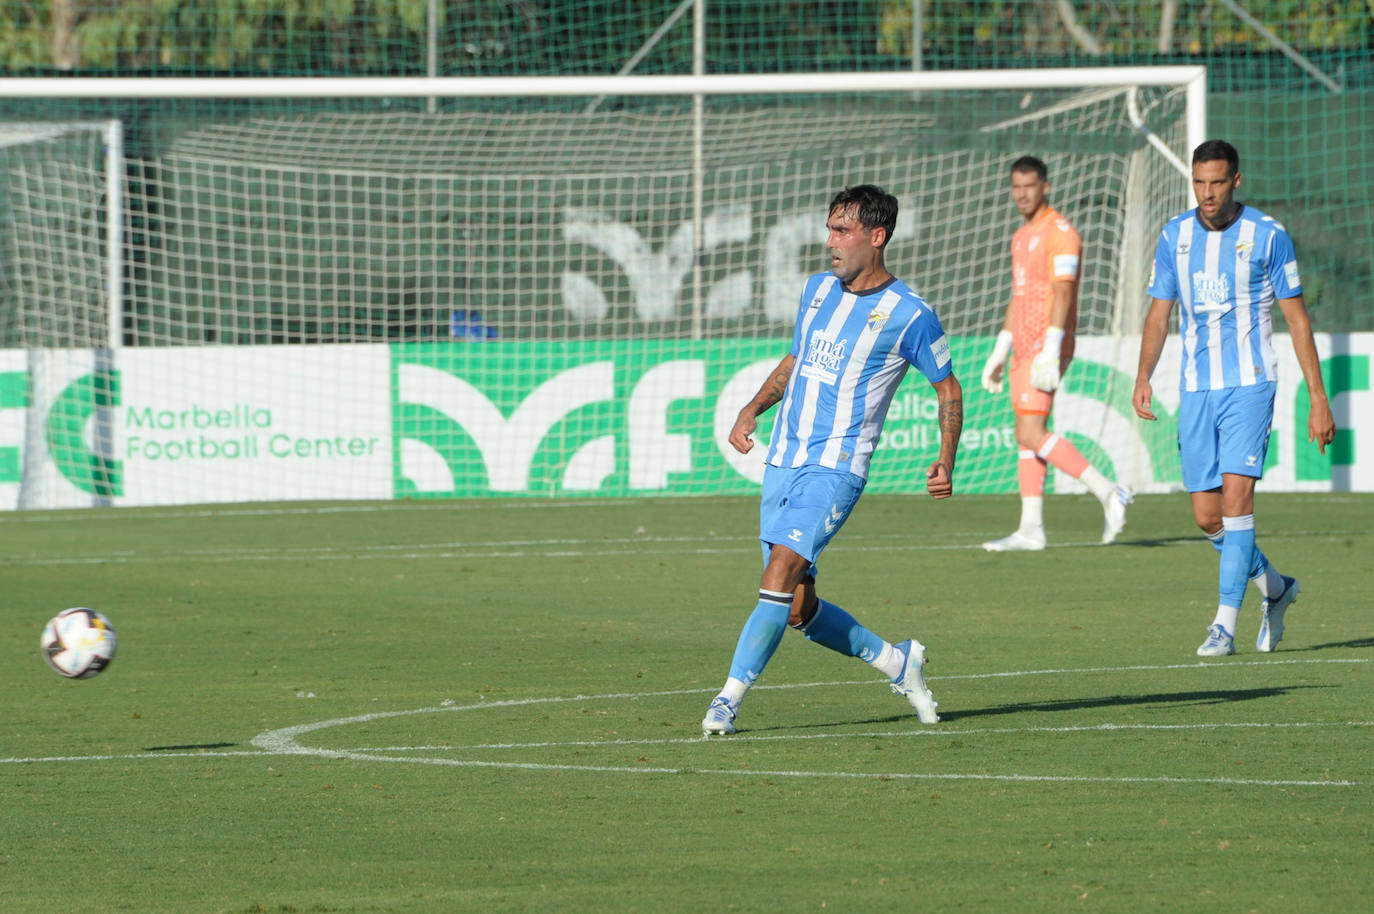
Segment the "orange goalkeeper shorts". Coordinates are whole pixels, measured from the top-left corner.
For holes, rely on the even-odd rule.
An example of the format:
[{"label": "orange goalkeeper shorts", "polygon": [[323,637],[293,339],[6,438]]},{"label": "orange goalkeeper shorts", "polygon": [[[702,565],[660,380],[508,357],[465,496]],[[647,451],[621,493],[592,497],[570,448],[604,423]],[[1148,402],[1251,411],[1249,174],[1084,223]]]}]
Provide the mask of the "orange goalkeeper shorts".
[{"label": "orange goalkeeper shorts", "polygon": [[[1014,355],[1009,362],[1008,377],[1014,414],[1050,415],[1054,396],[1053,392],[1046,392],[1034,386],[1030,381],[1031,358],[1018,359]],[[1067,371],[1069,360],[1064,358],[1061,362],[1061,379]]]}]

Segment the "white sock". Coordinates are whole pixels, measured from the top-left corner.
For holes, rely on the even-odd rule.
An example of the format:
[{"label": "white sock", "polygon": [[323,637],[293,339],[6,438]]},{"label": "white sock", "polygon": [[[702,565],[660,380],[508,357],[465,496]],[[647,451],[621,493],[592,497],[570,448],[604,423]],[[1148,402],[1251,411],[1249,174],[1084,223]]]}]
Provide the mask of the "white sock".
[{"label": "white sock", "polygon": [[1108,479],[1096,468],[1090,465],[1082,474],[1079,479],[1100,501],[1105,502],[1113,493],[1116,487],[1115,483]]},{"label": "white sock", "polygon": [[874,668],[882,672],[890,679],[894,679],[902,673],[904,665],[903,658],[890,643],[885,642],[883,647],[876,658],[868,663]]},{"label": "white sock", "polygon": [[1018,529],[1024,532],[1030,532],[1043,530],[1043,496],[1023,496],[1021,502],[1021,517]]},{"label": "white sock", "polygon": [[1282,578],[1278,571],[1273,567],[1272,563],[1268,563],[1260,574],[1251,579],[1263,598],[1267,599],[1271,596],[1277,596],[1282,592],[1283,588]]},{"label": "white sock", "polygon": [[1228,635],[1234,636],[1239,612],[1239,607],[1230,607],[1223,605],[1219,605],[1217,609],[1216,615],[1212,624],[1221,626],[1226,631]]},{"label": "white sock", "polygon": [[719,694],[725,696],[732,706],[738,706],[749,689],[749,685],[740,680],[731,677],[726,680],[727,681]]}]

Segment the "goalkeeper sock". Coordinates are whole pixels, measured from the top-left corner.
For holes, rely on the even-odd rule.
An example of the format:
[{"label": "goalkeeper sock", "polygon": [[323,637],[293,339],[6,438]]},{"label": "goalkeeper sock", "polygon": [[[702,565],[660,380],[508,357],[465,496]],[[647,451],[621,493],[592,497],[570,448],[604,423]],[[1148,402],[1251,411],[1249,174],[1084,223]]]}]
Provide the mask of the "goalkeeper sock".
[{"label": "goalkeeper sock", "polygon": [[1042,444],[1037,452],[1040,457],[1059,470],[1080,481],[1101,501],[1105,501],[1115,490],[1115,485],[1093,466],[1071,442],[1057,434],[1052,433]]},{"label": "goalkeeper sock", "polygon": [[729,672],[730,678],[743,683],[748,687],[754,684],[778,646],[785,631],[792,601],[792,594],[774,592],[760,589],[758,603],[743,627],[739,636]]},{"label": "goalkeeper sock", "polygon": [[1018,488],[1022,498],[1043,496],[1047,474],[1047,467],[1045,462],[1037,456],[1034,451],[1027,449],[1019,449],[1017,466]]}]

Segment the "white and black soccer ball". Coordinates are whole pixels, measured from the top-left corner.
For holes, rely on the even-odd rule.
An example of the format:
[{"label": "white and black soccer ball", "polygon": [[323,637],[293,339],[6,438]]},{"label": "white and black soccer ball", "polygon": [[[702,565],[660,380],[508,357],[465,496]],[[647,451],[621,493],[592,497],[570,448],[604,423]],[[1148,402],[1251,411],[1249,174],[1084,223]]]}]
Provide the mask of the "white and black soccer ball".
[{"label": "white and black soccer ball", "polygon": [[47,622],[41,635],[41,644],[45,660],[52,669],[64,677],[82,679],[94,677],[108,667],[116,652],[117,636],[108,618],[96,610],[80,607],[63,610]]}]

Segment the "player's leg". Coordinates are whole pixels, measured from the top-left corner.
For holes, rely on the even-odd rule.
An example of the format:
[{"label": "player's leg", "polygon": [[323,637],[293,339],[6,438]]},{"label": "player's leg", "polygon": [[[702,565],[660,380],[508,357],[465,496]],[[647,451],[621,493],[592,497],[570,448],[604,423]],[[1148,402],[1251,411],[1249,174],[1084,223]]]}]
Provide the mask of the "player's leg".
[{"label": "player's leg", "polygon": [[923,723],[938,722],[937,704],[925,681],[923,672],[926,661],[923,644],[913,638],[893,645],[865,627],[844,609],[831,602],[815,597],[812,581],[803,582],[803,588],[811,590],[809,601],[801,600],[811,609],[798,614],[793,624],[802,631],[809,640],[842,654],[860,659],[888,677],[893,691],[906,697]]},{"label": "player's leg", "polygon": [[[1017,418],[1017,438],[1022,447],[1031,449],[1040,460],[1084,484],[1099,501],[1104,511],[1104,527],[1101,543],[1110,545],[1125,526],[1127,509],[1133,499],[1133,492],[1127,487],[1119,485],[1096,468],[1067,438],[1051,432],[1048,427],[1048,417],[1052,409],[1053,394],[1037,390],[1041,395],[1036,405],[1043,405],[1044,413],[1038,416],[1026,415],[1025,419],[1038,418],[1038,422],[1026,426],[1023,434],[1021,413]],[[1061,376],[1067,371],[1069,361],[1067,357],[1062,361]]]},{"label": "player's leg", "polygon": [[[1219,463],[1219,438],[1213,391],[1184,391],[1180,397],[1178,427],[1180,465],[1184,487],[1189,491],[1195,520],[1209,536],[1214,522],[1221,533],[1224,547],[1225,533],[1222,522],[1222,480]],[[1238,613],[1239,601],[1233,609],[1222,605],[1219,600],[1217,613],[1208,629],[1207,637],[1195,652],[1200,656],[1224,656],[1234,653],[1235,621]]]},{"label": "player's leg", "polygon": [[[1283,636],[1285,611],[1301,592],[1296,579],[1279,575],[1255,544],[1254,489],[1263,472],[1271,428],[1277,384],[1270,382],[1227,390],[1218,414],[1219,465],[1223,481],[1223,520],[1224,535],[1222,545],[1223,587],[1236,580],[1242,595],[1246,579],[1255,579],[1262,596],[1260,625],[1256,643],[1257,651],[1271,652]],[[1239,563],[1240,568],[1228,567],[1228,558],[1231,563]]]},{"label": "player's leg", "polygon": [[757,604],[741,630],[725,685],[711,704],[702,723],[704,735],[734,732],[733,721],[746,692],[753,686],[781,641],[798,595],[806,592],[801,582],[815,578],[814,560],[842,525],[862,492],[864,481],[857,476],[809,468],[794,470],[769,467],[766,471],[760,513],[760,540],[764,547],[765,567],[760,580]]},{"label": "player's leg", "polygon": [[1255,544],[1253,503],[1255,483],[1261,475],[1266,454],[1275,384],[1223,390],[1184,393],[1180,400],[1179,419],[1180,454],[1184,485],[1192,494],[1194,519],[1219,553],[1218,608],[1206,641],[1197,649],[1200,656],[1217,656],[1234,653],[1233,639],[1247,581],[1254,581],[1264,597],[1259,649],[1270,651],[1282,634],[1282,613],[1298,594],[1297,582],[1279,575]]},{"label": "player's leg", "polygon": [[1030,360],[1013,358],[1007,372],[1015,419],[1014,429],[1018,447],[1017,476],[1021,505],[1019,526],[1009,535],[983,544],[985,550],[994,552],[1015,551],[1038,551],[1045,548],[1046,538],[1043,523],[1043,500],[1047,469],[1046,461],[1035,452],[1048,433],[1046,423],[1052,396],[1030,385],[1029,374]]},{"label": "player's leg", "polygon": [[703,735],[727,735],[735,731],[734,721],[745,694],[755,683],[779,645],[786,630],[796,588],[811,567],[811,560],[782,545],[766,544],[769,555],[758,594],[758,602],[740,631],[726,682],[709,706],[702,723]]},{"label": "player's leg", "polygon": [[[815,591],[815,569],[813,565],[796,590],[790,623],[802,631],[809,640],[847,656],[856,657],[884,673],[891,681],[893,690],[907,698],[923,722],[932,723],[938,720],[936,705],[923,677],[924,646],[912,639],[894,645],[872,632],[839,605],[819,598]],[[848,474],[834,475],[810,474],[813,478],[806,490],[792,492],[793,504],[808,506],[812,516],[820,518],[818,524],[799,511],[786,520],[796,527],[818,531],[810,553],[816,556],[849,518],[862,492],[863,480]],[[765,573],[765,584],[781,582],[770,580]]]}]

